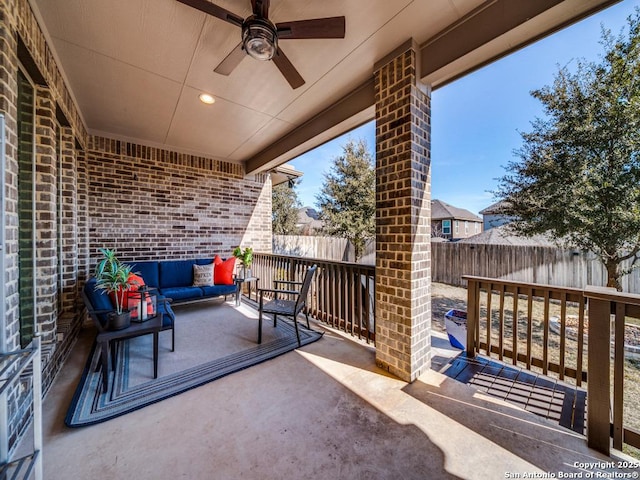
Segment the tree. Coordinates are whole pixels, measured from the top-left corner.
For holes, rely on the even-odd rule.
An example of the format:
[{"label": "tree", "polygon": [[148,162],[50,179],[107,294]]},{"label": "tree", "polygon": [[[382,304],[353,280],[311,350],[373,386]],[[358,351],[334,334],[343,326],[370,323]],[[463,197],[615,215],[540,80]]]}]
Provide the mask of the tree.
[{"label": "tree", "polygon": [[297,223],[298,221],[298,210],[301,206],[295,188],[295,184],[291,185],[287,182],[274,186],[272,193],[272,230],[274,234],[281,235],[294,235],[298,233]]},{"label": "tree", "polygon": [[324,224],[323,231],[328,234],[347,238],[354,246],[356,262],[362,257],[367,241],[375,236],[375,172],[373,159],[367,148],[366,142],[362,139],[355,142],[351,139],[343,147],[343,155],[336,157],[331,170],[325,177],[321,193],[316,197],[321,219]]},{"label": "tree", "polygon": [[[519,218],[511,225],[516,232],[526,235],[549,233],[566,246],[593,251],[605,266],[608,274],[608,286],[621,289],[620,278],[634,269],[640,249],[640,10],[636,10],[635,15],[628,18],[629,31],[614,38],[610,31],[602,30],[602,43],[606,52],[599,63],[579,61],[574,74],[564,67],[555,76],[553,85],[531,92],[532,96],[542,102],[546,116],[532,121],[532,132],[522,134],[523,146],[514,153],[520,160],[510,162],[495,194],[506,201],[502,213]],[[623,261],[633,259],[630,267],[623,268]]]},{"label": "tree", "polygon": [[448,236],[447,236],[443,233],[442,222],[433,222],[432,220],[431,225],[431,237],[434,238],[440,238],[447,239],[448,241]]}]

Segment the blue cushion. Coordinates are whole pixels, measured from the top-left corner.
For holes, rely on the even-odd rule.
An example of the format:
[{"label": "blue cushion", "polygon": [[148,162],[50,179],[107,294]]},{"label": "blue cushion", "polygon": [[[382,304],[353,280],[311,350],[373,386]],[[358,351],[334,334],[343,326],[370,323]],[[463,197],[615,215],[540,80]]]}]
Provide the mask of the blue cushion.
[{"label": "blue cushion", "polygon": [[228,295],[235,294],[237,290],[237,286],[235,284],[231,285],[217,285],[200,287],[206,297]]},{"label": "blue cushion", "polygon": [[[94,310],[113,310],[114,308],[108,295],[105,290],[95,290],[96,280],[93,276],[85,284],[84,291],[92,305]],[[107,321],[107,316],[105,312],[97,315],[102,325],[106,325]]]},{"label": "blue cushion", "polygon": [[133,272],[139,274],[143,279],[146,285],[156,288],[159,287],[159,262],[155,261],[151,261],[147,262],[141,262],[131,263],[132,269]]},{"label": "blue cushion", "polygon": [[92,277],[85,283],[84,290],[92,305],[95,310],[113,310],[114,306],[112,305],[111,300],[109,296],[105,290],[95,290],[96,279]]},{"label": "blue cushion", "polygon": [[177,301],[195,299],[202,298],[203,294],[202,290],[198,287],[188,286],[190,287],[179,287],[161,288],[160,291],[163,296],[170,298]]},{"label": "blue cushion", "polygon": [[213,263],[213,259],[211,258],[208,258],[204,259],[196,259],[196,264],[199,265],[208,265]]},{"label": "blue cushion", "polygon": [[180,260],[176,261],[163,261],[159,263],[160,277],[160,289],[175,287],[183,287],[192,286],[193,282],[193,264],[197,262],[194,260]]}]

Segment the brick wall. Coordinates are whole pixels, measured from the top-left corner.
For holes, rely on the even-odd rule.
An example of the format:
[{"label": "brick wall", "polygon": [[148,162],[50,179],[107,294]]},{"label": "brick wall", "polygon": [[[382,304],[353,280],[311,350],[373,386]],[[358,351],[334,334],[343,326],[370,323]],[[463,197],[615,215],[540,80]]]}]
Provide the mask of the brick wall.
[{"label": "brick wall", "polygon": [[35,185],[36,273],[36,323],[44,345],[55,343],[56,323],[58,312],[58,294],[57,287],[58,265],[56,213],[57,186],[55,119],[55,102],[49,89],[45,87],[36,87],[36,111],[35,146],[36,150],[35,173]]},{"label": "brick wall", "polygon": [[[36,157],[23,159],[23,174],[31,181],[31,161],[35,164],[35,204],[29,192],[23,192],[22,200],[35,208],[35,244],[28,236],[23,239],[34,252],[37,300],[35,321],[37,330],[43,334],[43,393],[47,391],[74,344],[85,316],[79,293],[94,263],[98,246],[114,248],[126,259],[209,257],[216,253],[228,256],[235,245],[251,246],[258,251],[271,252],[271,180],[266,174],[245,179],[241,165],[113,140],[89,136],[50,49],[27,0],[0,0],[0,110],[6,121],[5,228],[5,315],[0,324],[0,346],[10,351],[20,347],[20,305],[26,305],[19,284],[20,251],[18,127],[17,110],[19,63],[34,80],[36,113],[33,120]],[[27,378],[10,389],[8,403],[10,448],[14,446],[30,419],[30,382]],[[28,211],[21,220],[33,224]]]},{"label": "brick wall", "polygon": [[88,191],[88,209],[91,264],[95,264],[99,247],[115,249],[121,260],[173,259],[201,257],[212,257],[215,253],[227,258],[236,245],[251,246],[257,251],[271,252],[271,183],[268,175],[258,175],[254,178],[244,178],[244,169],[242,165],[173,152],[100,137],[91,137],[86,155],[89,182]]},{"label": "brick wall", "polygon": [[[17,182],[18,172],[17,151],[18,151],[16,94],[17,90],[17,46],[16,37],[10,28],[0,28],[0,69],[7,73],[0,76],[0,108],[5,118],[5,179],[6,187],[4,191],[5,197],[5,270],[2,274],[5,291],[5,313],[1,345],[8,350],[19,348],[19,325],[18,270],[16,253],[18,240],[18,222],[17,218],[18,198]],[[9,445],[14,445],[28,417],[20,412],[25,401],[21,386],[9,391],[7,397],[7,414],[11,420],[8,433]],[[0,3],[0,18],[5,20],[10,17],[9,5]]]},{"label": "brick wall", "polygon": [[58,145],[57,171],[59,188],[56,193],[58,198],[58,216],[57,220],[58,234],[58,263],[60,268],[59,277],[59,319],[58,332],[63,319],[66,327],[71,323],[76,314],[76,290],[75,285],[78,277],[79,247],[78,213],[79,209],[78,194],[78,169],[75,145],[72,129],[65,127],[61,127],[57,135]]},{"label": "brick wall", "polygon": [[376,363],[406,381],[412,381],[430,366],[431,307],[430,280],[430,101],[428,89],[419,83],[416,74],[418,68],[415,44],[409,42],[375,66],[376,113]]},{"label": "brick wall", "polygon": [[[6,237],[4,282],[6,295],[3,339],[6,350],[13,350],[19,347],[20,290],[19,285],[19,220],[18,167],[17,96],[17,78],[20,61],[35,81],[36,97],[35,139],[36,143],[36,155],[34,161],[36,166],[35,191],[36,242],[33,246],[35,250],[38,303],[36,307],[36,322],[38,331],[43,332],[43,390],[46,391],[63,360],[60,356],[56,334],[60,303],[57,281],[59,273],[56,224],[57,220],[56,199],[58,188],[55,128],[54,123],[58,109],[69,121],[74,142],[80,145],[85,143],[86,131],[54,59],[27,0],[0,0],[0,67],[4,73],[0,79],[0,111],[5,115],[6,125],[6,212],[5,233]],[[25,408],[17,407],[18,417]],[[11,404],[11,415],[15,413]]]},{"label": "brick wall", "polygon": [[65,126],[60,126],[56,137],[57,143],[57,174],[58,188],[56,193],[58,198],[57,221],[57,239],[58,291],[57,300],[58,314],[56,324],[56,340],[57,354],[52,361],[57,362],[48,369],[54,377],[68,356],[78,336],[83,320],[83,309],[79,300],[78,282],[80,278],[81,249],[86,243],[86,239],[80,234],[79,219],[82,214],[86,216],[86,212],[82,213],[78,193],[79,177],[79,160],[72,128]]},{"label": "brick wall", "polygon": [[89,185],[89,181],[88,170],[85,151],[76,150],[77,174],[77,194],[76,213],[77,223],[76,227],[77,235],[78,265],[78,280],[76,288],[78,293],[78,301],[80,304],[79,293],[84,285],[84,281],[90,273],[89,238],[89,195],[88,191]]}]

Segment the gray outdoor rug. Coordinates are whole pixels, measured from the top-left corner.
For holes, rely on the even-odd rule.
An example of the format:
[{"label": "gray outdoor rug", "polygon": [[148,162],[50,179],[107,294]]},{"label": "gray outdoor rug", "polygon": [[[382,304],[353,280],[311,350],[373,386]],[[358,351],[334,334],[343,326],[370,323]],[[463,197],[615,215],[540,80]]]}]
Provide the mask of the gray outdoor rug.
[{"label": "gray outdoor rug", "polygon": [[[71,427],[84,426],[102,422],[141,408],[286,353],[298,348],[294,326],[289,320],[279,317],[277,327],[273,329],[273,323],[270,317],[263,318],[263,335],[262,344],[256,344],[258,311],[244,304],[238,307],[219,301],[173,307],[176,314],[175,337],[175,351],[171,352],[171,331],[160,332],[158,367],[158,379],[153,379],[152,335],[148,335],[118,342],[117,363],[115,372],[110,372],[108,393],[102,394],[101,372],[99,362],[100,349],[94,344],[64,422]],[[323,334],[303,327],[299,322],[301,341],[303,346],[320,339]]]}]

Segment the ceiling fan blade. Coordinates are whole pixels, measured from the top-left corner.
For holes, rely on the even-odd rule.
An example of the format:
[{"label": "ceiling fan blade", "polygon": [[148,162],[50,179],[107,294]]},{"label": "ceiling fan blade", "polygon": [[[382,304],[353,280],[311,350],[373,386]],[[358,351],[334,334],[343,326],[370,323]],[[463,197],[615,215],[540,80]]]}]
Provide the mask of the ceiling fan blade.
[{"label": "ceiling fan blade", "polygon": [[345,16],[339,17],[334,17],[306,20],[276,23],[278,39],[305,39],[328,38],[345,38]]},{"label": "ceiling fan blade", "polygon": [[239,27],[242,26],[244,19],[223,8],[216,5],[206,0],[176,0],[195,9],[196,9]]},{"label": "ceiling fan blade", "polygon": [[306,82],[304,80],[296,69],[280,48],[278,48],[272,60],[293,89],[296,89],[303,85]]},{"label": "ceiling fan blade", "polygon": [[268,19],[268,12],[270,4],[270,0],[251,0],[253,14],[260,18]]},{"label": "ceiling fan blade", "polygon": [[242,43],[239,43],[222,61],[214,70],[216,73],[228,76],[239,64],[246,56],[246,54],[242,47]]}]

